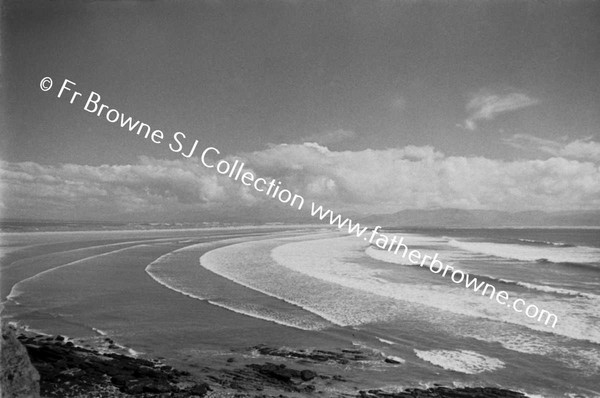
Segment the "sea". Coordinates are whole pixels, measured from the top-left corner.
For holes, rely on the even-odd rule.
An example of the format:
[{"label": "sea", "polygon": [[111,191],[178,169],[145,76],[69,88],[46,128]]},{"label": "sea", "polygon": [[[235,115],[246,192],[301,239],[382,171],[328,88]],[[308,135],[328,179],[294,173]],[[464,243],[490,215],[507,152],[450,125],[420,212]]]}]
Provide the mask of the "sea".
[{"label": "sea", "polygon": [[370,387],[396,390],[440,384],[458,386],[497,386],[521,391],[533,397],[600,397],[600,228],[412,228],[384,229],[382,233],[404,239],[406,245],[443,262],[506,292],[512,301],[520,299],[557,316],[555,327],[539,321],[444,277],[360,238],[320,226],[276,226],[256,227],[77,231],[11,232],[2,234],[1,283],[2,317],[31,330],[100,342],[108,336],[135,355],[160,356],[188,364],[201,358],[224,357],[233,350],[261,343],[303,349],[314,347],[355,347],[395,359],[400,365],[363,364],[355,370],[355,378]]}]

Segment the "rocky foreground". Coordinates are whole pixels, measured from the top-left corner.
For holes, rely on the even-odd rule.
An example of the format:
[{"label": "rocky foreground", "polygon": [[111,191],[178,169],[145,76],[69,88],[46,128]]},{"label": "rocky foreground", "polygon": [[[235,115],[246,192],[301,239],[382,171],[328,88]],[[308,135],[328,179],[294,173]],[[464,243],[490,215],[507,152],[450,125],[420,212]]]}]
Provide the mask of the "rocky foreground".
[{"label": "rocky foreground", "polygon": [[[348,364],[354,361],[373,359],[371,354],[358,350],[341,350],[337,351],[280,349],[264,346],[252,347],[257,363],[240,363],[235,356],[230,357],[223,368],[204,368],[199,370],[203,376],[193,376],[188,372],[175,369],[158,361],[136,358],[114,352],[100,352],[92,349],[80,347],[60,336],[28,336],[21,334],[17,338],[25,348],[40,377],[39,385],[41,397],[77,397],[174,397],[249,397],[302,397],[307,396],[377,398],[419,397],[475,398],[526,397],[521,393],[495,388],[452,388],[440,386],[427,389],[409,389],[402,392],[387,392],[375,389],[352,392],[344,386],[348,381],[341,375],[323,373],[316,370],[319,364],[327,363]],[[277,357],[297,360],[298,367],[290,367],[280,363],[272,363]],[[394,358],[380,358],[379,360],[394,363]],[[9,371],[3,367],[3,375]]]}]

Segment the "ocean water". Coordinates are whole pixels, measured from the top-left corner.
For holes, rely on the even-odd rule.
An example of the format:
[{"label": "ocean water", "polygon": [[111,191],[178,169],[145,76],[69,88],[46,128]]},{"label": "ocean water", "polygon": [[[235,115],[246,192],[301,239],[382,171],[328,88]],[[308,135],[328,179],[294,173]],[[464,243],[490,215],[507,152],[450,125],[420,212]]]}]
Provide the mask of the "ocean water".
[{"label": "ocean water", "polygon": [[[71,248],[69,234],[51,235],[4,234],[3,245],[9,250],[2,260],[4,315],[38,330],[84,337],[107,334],[138,352],[185,356],[191,348],[206,344],[240,346],[258,342],[303,347],[334,343],[349,344],[395,358],[403,364],[369,373],[369,382],[390,388],[430,385],[437,382],[459,385],[489,385],[506,387],[545,397],[600,397],[600,229],[434,229],[388,230],[383,233],[403,238],[409,248],[431,256],[437,254],[440,261],[507,292],[512,301],[517,298],[557,315],[558,320],[554,328],[466,288],[392,253],[380,249],[359,238],[320,228],[234,229],[223,230],[175,231],[95,232]],[[202,314],[203,322],[198,322],[192,314]]]}]

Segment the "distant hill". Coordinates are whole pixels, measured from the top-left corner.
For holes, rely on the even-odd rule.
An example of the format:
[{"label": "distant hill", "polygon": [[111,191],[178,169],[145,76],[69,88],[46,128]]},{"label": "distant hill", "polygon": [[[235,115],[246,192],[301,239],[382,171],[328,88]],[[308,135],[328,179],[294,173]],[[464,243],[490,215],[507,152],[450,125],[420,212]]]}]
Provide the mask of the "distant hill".
[{"label": "distant hill", "polygon": [[[157,215],[150,213],[140,213],[120,215],[122,221],[110,220],[54,220],[0,219],[0,231],[49,230],[70,230],[175,227],[189,227],[227,225],[259,225],[269,223],[298,224],[317,224],[328,225],[329,217],[322,221],[309,215],[307,211],[299,211],[286,205],[277,204],[273,206],[262,205],[249,208],[237,207],[224,208],[207,212],[192,212],[183,210]],[[552,226],[573,227],[577,226],[600,227],[600,211],[567,211],[555,212],[533,211],[513,212],[485,210],[435,209],[421,210],[414,209],[401,211],[391,214],[361,215],[342,211],[343,218],[349,218],[354,222],[359,222],[364,226],[401,227],[527,227],[548,227]],[[336,209],[332,209],[337,214]]]},{"label": "distant hill", "polygon": [[361,223],[385,226],[420,227],[490,227],[513,226],[600,226],[600,211],[567,211],[555,212],[533,211],[512,212],[485,210],[439,209],[429,210],[405,210],[390,214],[372,215],[360,218]]}]

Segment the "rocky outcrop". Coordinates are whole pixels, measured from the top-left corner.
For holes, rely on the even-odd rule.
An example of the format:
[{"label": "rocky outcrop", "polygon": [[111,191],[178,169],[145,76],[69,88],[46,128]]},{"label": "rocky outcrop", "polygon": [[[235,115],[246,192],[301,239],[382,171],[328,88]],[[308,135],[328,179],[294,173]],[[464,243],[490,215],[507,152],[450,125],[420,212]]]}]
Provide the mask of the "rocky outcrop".
[{"label": "rocky outcrop", "polygon": [[[272,391],[302,393],[306,394],[314,392],[316,388],[314,384],[309,382],[319,376],[314,371],[307,369],[300,370],[287,367],[285,364],[276,364],[268,362],[262,364],[249,364],[244,367],[232,369],[222,369],[217,373],[208,378],[226,389],[233,389],[239,392],[246,392],[250,395],[235,395],[241,397],[253,396],[252,391],[263,391],[269,389]],[[268,396],[263,393],[258,396]]]},{"label": "rocky outcrop", "polygon": [[[48,398],[100,397],[113,398],[194,398],[205,397],[270,398],[292,396],[327,396],[327,392],[340,389],[348,392],[339,396],[363,398],[524,398],[523,394],[503,389],[486,387],[453,388],[437,385],[428,389],[408,389],[402,392],[392,392],[376,389],[362,389],[345,374],[330,374],[331,370],[342,372],[354,362],[361,365],[378,362],[387,366],[402,366],[402,360],[366,350],[350,349],[331,350],[278,348],[261,345],[250,348],[252,355],[245,354],[224,359],[225,367],[220,369],[206,366],[196,369],[203,374],[194,376],[157,361],[131,357],[115,352],[102,352],[77,346],[63,337],[14,335],[14,330],[3,334],[3,346],[9,346],[2,356],[3,386],[8,375],[14,374],[10,379],[13,383],[19,377],[23,380],[26,366],[37,368],[41,384],[29,392],[21,382],[19,392],[11,395],[3,390],[3,397],[39,397],[39,393]],[[287,363],[247,363],[248,358],[258,359],[261,355],[267,359]],[[9,363],[5,363],[5,354],[11,354]],[[32,361],[27,358],[25,347]],[[15,374],[15,369],[23,369]]]},{"label": "rocky outcrop", "polygon": [[318,350],[320,349],[308,350],[293,350],[286,348],[275,348],[264,345],[258,345],[252,348],[262,355],[289,358],[303,359],[318,362],[327,362],[329,361],[336,362],[340,364],[347,364],[353,361],[359,361],[378,358],[372,353],[368,353],[364,351],[360,350],[343,349],[338,351]]},{"label": "rocky outcrop", "polygon": [[360,391],[357,398],[412,398],[416,397],[423,398],[527,398],[527,396],[519,392],[503,389],[491,387],[473,387],[457,388],[441,387],[442,386],[425,389],[406,389],[405,391],[392,393],[379,390]]},{"label": "rocky outcrop", "polygon": [[2,339],[0,349],[1,364],[0,389],[0,396],[7,398],[38,398],[40,395],[40,390],[39,383],[40,377],[37,371],[32,365],[26,350],[16,337],[14,328],[4,323],[2,325]]},{"label": "rocky outcrop", "polygon": [[40,389],[44,397],[55,397],[59,398],[88,396],[125,397],[133,396],[156,397],[199,397],[205,395],[210,389],[209,385],[191,379],[188,372],[178,370],[161,363],[114,353],[103,353],[76,346],[71,342],[65,340],[62,336],[50,337],[41,336],[31,337],[20,335],[19,338],[27,350],[33,364],[38,370],[41,376]]}]

